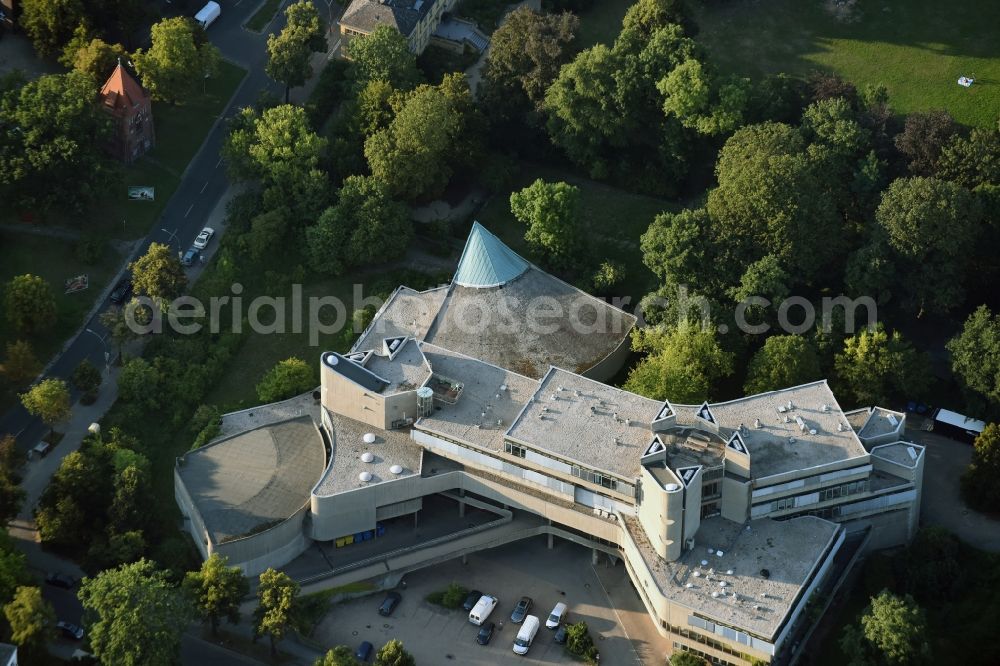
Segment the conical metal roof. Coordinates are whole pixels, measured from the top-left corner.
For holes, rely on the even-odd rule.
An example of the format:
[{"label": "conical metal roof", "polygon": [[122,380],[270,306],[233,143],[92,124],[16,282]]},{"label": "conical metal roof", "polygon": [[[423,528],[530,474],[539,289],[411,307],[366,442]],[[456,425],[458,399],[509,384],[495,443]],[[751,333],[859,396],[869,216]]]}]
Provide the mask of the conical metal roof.
[{"label": "conical metal roof", "polygon": [[476,221],[473,225],[458,265],[453,282],[461,286],[477,288],[484,288],[500,286],[516,278],[527,270],[529,263],[517,254]]}]

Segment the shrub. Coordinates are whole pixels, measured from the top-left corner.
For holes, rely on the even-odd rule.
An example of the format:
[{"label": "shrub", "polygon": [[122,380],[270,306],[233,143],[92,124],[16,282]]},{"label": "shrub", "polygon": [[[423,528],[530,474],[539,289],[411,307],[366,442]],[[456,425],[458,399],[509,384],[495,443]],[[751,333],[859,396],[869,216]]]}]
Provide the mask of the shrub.
[{"label": "shrub", "polygon": [[616,261],[611,261],[605,260],[600,266],[592,279],[594,290],[599,293],[604,292],[619,284],[625,279],[626,269],[623,263]]},{"label": "shrub", "polygon": [[302,360],[294,357],[280,362],[267,372],[257,386],[257,394],[259,399],[265,403],[278,401],[289,398],[314,388],[317,384],[314,376],[313,367]]},{"label": "shrub", "polygon": [[571,654],[584,660],[589,663],[595,663],[598,655],[598,651],[589,632],[586,622],[581,622],[567,626],[566,645],[566,650]]},{"label": "shrub", "polygon": [[71,379],[73,386],[86,394],[92,394],[96,392],[102,381],[101,372],[89,359],[85,359],[76,367],[72,374]]},{"label": "shrub", "polygon": [[444,590],[438,590],[427,595],[426,600],[430,603],[444,607],[448,609],[453,610],[460,608],[465,598],[470,593],[468,589],[454,582],[453,582]]},{"label": "shrub", "polygon": [[93,265],[98,263],[104,254],[106,249],[106,245],[104,240],[95,236],[89,235],[81,238],[77,243],[75,247],[75,254],[77,259],[82,263],[86,265]]}]

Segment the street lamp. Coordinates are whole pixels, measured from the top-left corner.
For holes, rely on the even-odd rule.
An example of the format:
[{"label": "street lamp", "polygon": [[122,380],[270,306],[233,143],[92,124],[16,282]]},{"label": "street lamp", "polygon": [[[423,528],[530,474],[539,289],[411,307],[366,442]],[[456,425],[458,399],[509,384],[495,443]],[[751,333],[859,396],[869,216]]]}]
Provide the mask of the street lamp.
[{"label": "street lamp", "polygon": [[110,378],[110,355],[105,338],[101,336],[96,332],[89,328],[86,328],[85,331],[93,335],[99,339],[104,347],[104,357],[106,366],[106,370]]},{"label": "street lamp", "polygon": [[168,235],[168,242],[172,240],[177,243],[177,248],[178,256],[182,255],[181,254],[181,250],[177,234],[177,230],[169,231],[164,228],[160,230]]}]

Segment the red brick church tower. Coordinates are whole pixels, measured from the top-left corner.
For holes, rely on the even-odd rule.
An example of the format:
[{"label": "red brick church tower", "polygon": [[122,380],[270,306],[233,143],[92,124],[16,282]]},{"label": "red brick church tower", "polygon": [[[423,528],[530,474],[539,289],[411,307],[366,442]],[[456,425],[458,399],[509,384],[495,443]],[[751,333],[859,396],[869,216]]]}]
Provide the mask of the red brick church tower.
[{"label": "red brick church tower", "polygon": [[113,137],[108,146],[109,151],[118,159],[128,164],[133,162],[155,145],[155,136],[150,96],[122,65],[120,61],[101,90],[100,95],[103,107],[114,119],[115,127]]}]

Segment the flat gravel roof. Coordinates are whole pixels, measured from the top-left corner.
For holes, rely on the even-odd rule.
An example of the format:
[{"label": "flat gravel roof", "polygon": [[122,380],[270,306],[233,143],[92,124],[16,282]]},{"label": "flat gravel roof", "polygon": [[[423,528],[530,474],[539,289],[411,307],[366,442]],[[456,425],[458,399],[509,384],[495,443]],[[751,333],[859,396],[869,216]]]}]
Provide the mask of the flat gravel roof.
[{"label": "flat gravel roof", "polygon": [[447,294],[447,286],[420,292],[401,285],[390,297],[376,315],[368,329],[362,334],[352,347],[352,351],[360,351],[381,348],[383,338],[410,336],[418,340],[423,339],[438,313]]}]

